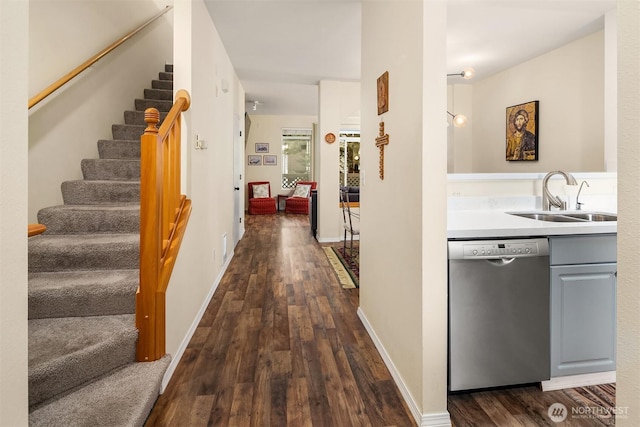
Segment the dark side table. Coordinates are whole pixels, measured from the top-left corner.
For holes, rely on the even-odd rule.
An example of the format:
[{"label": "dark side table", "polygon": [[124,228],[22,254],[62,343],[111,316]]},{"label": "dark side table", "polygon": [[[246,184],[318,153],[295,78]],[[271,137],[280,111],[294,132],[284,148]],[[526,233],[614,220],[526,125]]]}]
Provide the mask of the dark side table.
[{"label": "dark side table", "polygon": [[277,197],[277,207],[278,211],[284,210],[285,206],[283,204],[281,209],[281,202],[284,203],[284,200],[290,196],[287,194],[278,194]]}]

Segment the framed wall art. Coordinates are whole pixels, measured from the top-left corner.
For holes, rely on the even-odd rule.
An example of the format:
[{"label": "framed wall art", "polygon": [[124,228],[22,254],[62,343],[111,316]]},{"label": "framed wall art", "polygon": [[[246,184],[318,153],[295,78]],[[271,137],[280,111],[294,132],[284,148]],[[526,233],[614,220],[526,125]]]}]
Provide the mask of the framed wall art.
[{"label": "framed wall art", "polygon": [[262,159],[260,155],[249,155],[248,158],[248,165],[253,166],[260,166],[262,163]]},{"label": "framed wall art", "polygon": [[389,93],[388,95],[389,75],[388,70],[377,79],[377,104],[378,116],[388,111],[389,107],[388,102]]},{"label": "framed wall art", "polygon": [[273,166],[277,165],[277,156],[275,155],[264,155],[263,158],[263,164],[266,166]]},{"label": "framed wall art", "polygon": [[255,146],[255,152],[258,153],[268,153],[269,151],[269,144],[267,143],[256,143]]},{"label": "framed wall art", "polygon": [[539,154],[538,130],[539,126],[539,101],[536,100],[506,108],[506,161],[537,161]]}]

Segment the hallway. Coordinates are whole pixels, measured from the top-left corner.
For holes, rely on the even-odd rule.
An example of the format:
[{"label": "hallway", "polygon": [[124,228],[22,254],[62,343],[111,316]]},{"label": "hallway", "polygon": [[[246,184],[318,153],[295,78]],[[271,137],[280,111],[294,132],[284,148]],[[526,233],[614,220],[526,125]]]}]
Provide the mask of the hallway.
[{"label": "hallway", "polygon": [[311,235],[307,215],[246,215],[246,231],[207,309],[164,394],[160,396],[145,426],[322,426],[411,426],[415,423],[387,369],[357,315],[358,289],[342,289],[320,245]]}]

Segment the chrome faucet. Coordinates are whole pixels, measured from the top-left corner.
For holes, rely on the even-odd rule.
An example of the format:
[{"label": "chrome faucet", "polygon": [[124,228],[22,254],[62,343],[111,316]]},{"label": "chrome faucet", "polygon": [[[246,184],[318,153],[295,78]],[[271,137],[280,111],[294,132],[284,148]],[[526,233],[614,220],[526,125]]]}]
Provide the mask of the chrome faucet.
[{"label": "chrome faucet", "polygon": [[576,210],[581,210],[581,207],[584,203],[579,202],[579,199],[582,188],[585,183],[589,188],[589,185],[587,181],[582,181],[580,185],[579,190],[576,197]]},{"label": "chrome faucet", "polygon": [[545,176],[543,180],[543,189],[542,210],[550,210],[552,205],[563,210],[567,210],[567,202],[562,200],[558,196],[554,196],[548,189],[548,181],[551,176],[558,174],[562,175],[565,178],[567,185],[578,185],[576,180],[571,174],[560,171],[552,171]]}]

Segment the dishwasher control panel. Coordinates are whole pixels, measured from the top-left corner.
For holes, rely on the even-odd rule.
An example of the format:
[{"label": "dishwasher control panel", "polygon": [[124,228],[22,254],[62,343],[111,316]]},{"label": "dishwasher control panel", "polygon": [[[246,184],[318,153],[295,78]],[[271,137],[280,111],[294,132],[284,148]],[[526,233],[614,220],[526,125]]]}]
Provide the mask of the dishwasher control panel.
[{"label": "dishwasher control panel", "polygon": [[519,240],[494,240],[472,241],[449,241],[449,259],[485,259],[530,257],[543,256],[548,256],[548,243],[547,239],[523,239]]}]

